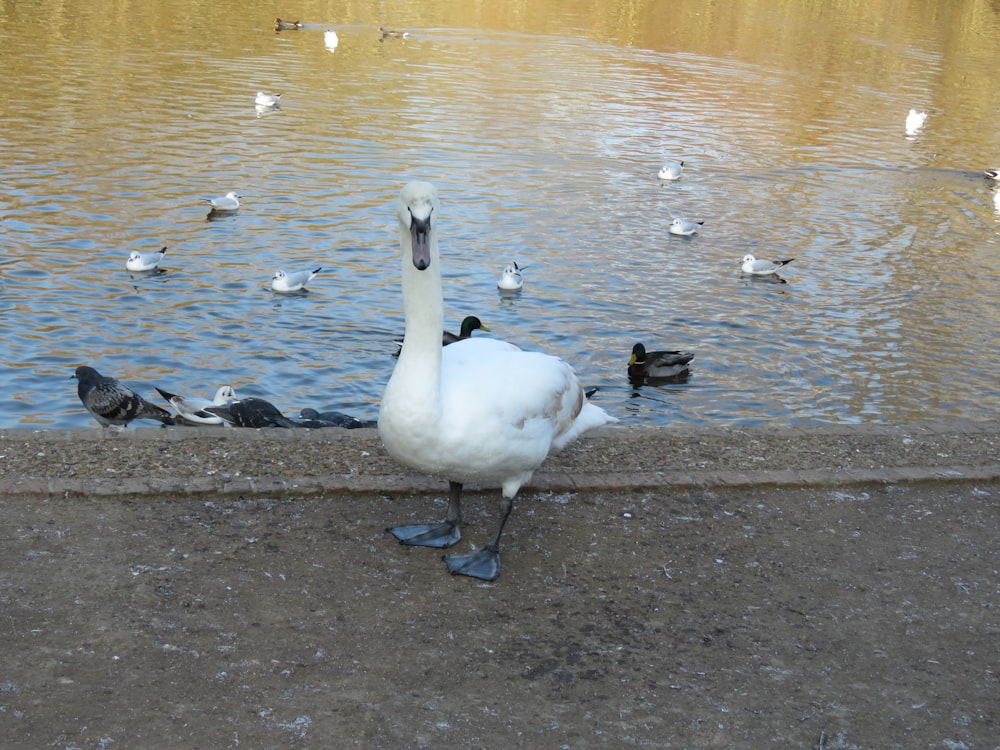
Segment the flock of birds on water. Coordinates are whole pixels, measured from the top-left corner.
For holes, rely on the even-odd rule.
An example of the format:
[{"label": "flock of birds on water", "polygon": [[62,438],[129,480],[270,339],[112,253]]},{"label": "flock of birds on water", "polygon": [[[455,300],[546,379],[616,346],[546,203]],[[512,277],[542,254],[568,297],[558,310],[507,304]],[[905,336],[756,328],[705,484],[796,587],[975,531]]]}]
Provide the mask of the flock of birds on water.
[{"label": "flock of birds on water", "polygon": [[[539,352],[528,352],[497,338],[472,336],[475,330],[490,331],[477,316],[466,316],[457,335],[443,330],[443,290],[437,234],[440,206],[436,188],[427,182],[410,182],[400,193],[398,209],[405,332],[396,355],[396,365],[383,393],[377,421],[362,420],[339,412],[302,409],[298,420],[285,417],[276,406],[260,398],[238,398],[232,386],[220,386],[212,399],[181,395],[155,388],[173,412],[150,402],[118,380],[85,365],[75,369],[79,400],[101,426],[124,426],[137,419],[153,419],[165,424],[228,425],[239,427],[376,427],[388,454],[402,465],[449,481],[449,508],[443,521],[395,526],[386,530],[404,545],[449,548],[461,539],[463,485],[470,483],[501,487],[500,520],[488,543],[467,553],[444,555],[449,572],[489,581],[500,575],[500,539],[518,490],[550,454],[556,453],[587,431],[618,420],[590,401],[596,389],[584,390],[572,367],[561,359]],[[694,353],[668,350],[647,351],[643,343],[635,343],[626,369],[634,383],[676,378],[688,373]],[[322,267],[295,271],[276,270],[270,288],[280,294],[303,292]],[[746,276],[775,278],[794,258],[763,259],[747,253],[739,266]],[[131,252],[125,268],[132,273],[157,273],[167,247],[153,253]],[[210,219],[239,212],[240,195],[233,192],[208,200]],[[502,292],[521,292],[523,267],[515,261],[504,268],[496,284]],[[703,222],[674,217],[668,228],[670,233],[690,238],[702,228]],[[658,179],[669,183],[682,178],[685,161],[668,161],[658,173]],[[905,123],[906,136],[915,136],[924,125],[928,113],[910,110]],[[281,93],[257,92],[256,108],[279,108]],[[302,30],[306,24],[275,18],[275,31]],[[408,33],[377,28],[381,39],[406,38]],[[339,42],[335,30],[324,31],[325,45],[334,50]],[[1000,182],[1000,170],[986,170],[985,177]]]}]

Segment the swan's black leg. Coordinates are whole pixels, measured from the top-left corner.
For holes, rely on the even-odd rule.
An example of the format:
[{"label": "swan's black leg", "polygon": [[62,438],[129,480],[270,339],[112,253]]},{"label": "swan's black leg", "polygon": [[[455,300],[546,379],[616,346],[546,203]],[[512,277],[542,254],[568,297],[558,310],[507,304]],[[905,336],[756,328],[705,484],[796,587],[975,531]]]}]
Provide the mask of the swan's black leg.
[{"label": "swan's black leg", "polygon": [[489,581],[496,579],[500,573],[499,543],[505,525],[512,509],[513,498],[501,497],[500,504],[501,517],[498,527],[492,540],[480,550],[470,553],[445,555],[444,559],[451,573],[457,575],[464,575]]},{"label": "swan's black leg", "polygon": [[449,495],[449,507],[446,520],[438,524],[416,524],[391,527],[386,530],[392,534],[403,544],[444,548],[451,546],[461,539],[461,503],[462,483],[450,482]]}]

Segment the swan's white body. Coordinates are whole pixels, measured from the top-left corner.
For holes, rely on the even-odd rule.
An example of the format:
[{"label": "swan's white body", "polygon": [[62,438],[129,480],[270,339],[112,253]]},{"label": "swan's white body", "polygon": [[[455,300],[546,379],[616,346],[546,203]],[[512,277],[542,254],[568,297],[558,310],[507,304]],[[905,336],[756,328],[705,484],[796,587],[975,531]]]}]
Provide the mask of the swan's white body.
[{"label": "swan's white body", "polygon": [[438,202],[436,190],[429,183],[412,182],[402,190],[399,206],[402,284],[406,324],[403,348],[382,399],[377,429],[390,456],[408,467],[458,483],[500,485],[505,498],[512,498],[550,453],[559,450],[587,430],[615,420],[598,407],[588,402],[572,368],[560,359],[546,354],[525,352],[506,342],[476,337],[442,347],[443,307],[440,259],[437,240]]}]

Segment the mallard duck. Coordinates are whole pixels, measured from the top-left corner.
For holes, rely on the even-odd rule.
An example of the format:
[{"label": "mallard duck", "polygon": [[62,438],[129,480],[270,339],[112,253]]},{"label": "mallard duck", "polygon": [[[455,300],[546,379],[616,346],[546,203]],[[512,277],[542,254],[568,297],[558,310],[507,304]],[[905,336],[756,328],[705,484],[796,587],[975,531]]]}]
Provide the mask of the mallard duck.
[{"label": "mallard duck", "polygon": [[[461,340],[467,339],[471,337],[474,330],[481,330],[489,332],[490,330],[477,316],[467,316],[461,321],[460,334],[457,335],[449,331],[445,330],[442,336],[442,345],[447,346]],[[401,344],[397,351],[393,356],[398,357],[402,349],[401,345],[404,338],[401,338],[396,341]]]},{"label": "mallard duck", "polygon": [[689,370],[689,364],[694,358],[694,354],[685,352],[664,350],[647,352],[642,343],[636,343],[633,347],[627,370],[629,377],[633,379],[652,378],[672,378]]},{"label": "mallard duck", "polygon": [[697,233],[704,223],[703,221],[690,221],[679,218],[674,218],[668,227],[668,231],[672,234],[684,236],[691,236]]},{"label": "mallard duck", "polygon": [[149,253],[131,252],[126,262],[126,270],[134,272],[141,272],[152,271],[157,269],[165,254],[167,247],[165,246],[160,251]]},{"label": "mallard duck", "polygon": [[212,400],[199,397],[186,397],[173,394],[157,387],[156,388],[160,395],[172,405],[181,419],[188,423],[214,425],[223,424],[223,418],[215,414],[205,411],[205,407],[226,405],[237,398],[233,388],[227,385],[218,388]]},{"label": "mallard duck", "polygon": [[379,25],[378,30],[382,39],[393,38],[405,38],[409,36],[409,33],[404,31],[388,30]]},{"label": "mallard duck", "polygon": [[169,412],[149,402],[130,388],[112,377],[102,375],[90,366],[78,366],[73,376],[78,380],[78,397],[89,413],[105,428],[112,425],[124,426],[137,419],[154,419],[166,425],[176,424]]},{"label": "mallard duck", "polygon": [[758,259],[753,254],[746,254],[742,260],[741,270],[746,274],[763,276],[775,274],[784,266],[794,260],[794,258],[775,260]]},{"label": "mallard duck", "polygon": [[278,17],[274,18],[275,30],[298,30],[303,28],[303,24],[299,21],[285,21]]},{"label": "mallard duck", "polygon": [[525,352],[508,343],[485,337],[467,339],[442,347],[443,299],[438,234],[440,208],[436,189],[427,182],[411,182],[401,191],[397,214],[400,226],[402,288],[406,327],[402,352],[383,394],[377,427],[388,454],[406,467],[449,480],[450,503],[446,519],[441,523],[398,526],[388,529],[401,543],[444,548],[460,540],[462,488],[467,483],[501,486],[500,521],[491,540],[477,552],[444,556],[449,572],[493,581],[500,573],[499,541],[517,492],[551,452],[558,451],[587,430],[615,420],[588,400],[572,368],[560,359],[538,352]]},{"label": "mallard duck", "polygon": [[681,176],[684,165],[684,161],[670,161],[660,169],[658,176],[659,180],[672,181],[678,180]]},{"label": "mallard duck", "polygon": [[1000,169],[989,169],[984,171],[984,176],[988,179],[996,181],[1000,181]]}]

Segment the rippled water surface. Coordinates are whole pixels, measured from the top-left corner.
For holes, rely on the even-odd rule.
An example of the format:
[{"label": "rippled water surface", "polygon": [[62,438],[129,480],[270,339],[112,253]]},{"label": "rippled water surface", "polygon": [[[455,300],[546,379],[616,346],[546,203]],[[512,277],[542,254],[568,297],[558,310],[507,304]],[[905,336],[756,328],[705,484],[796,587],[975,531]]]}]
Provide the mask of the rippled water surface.
[{"label": "rippled water surface", "polygon": [[[300,32],[274,33],[271,4],[251,3],[235,17],[213,5],[177,0],[154,18],[122,17],[116,4],[64,18],[57,3],[35,5],[35,23],[25,23],[23,4],[7,4],[0,20],[0,59],[13,85],[4,106],[0,241],[0,427],[77,427],[95,424],[77,401],[72,370],[85,362],[155,399],[153,387],[209,397],[221,383],[270,400],[291,416],[307,406],[375,417],[402,325],[394,204],[401,186],[414,177],[434,181],[441,193],[446,315],[454,331],[464,315],[478,314],[496,336],[570,360],[605,408],[628,423],[686,425],[825,422],[899,422],[1000,417],[998,209],[981,169],[1000,166],[1000,134],[996,125],[997,20],[985,9],[960,54],[932,36],[882,36],[852,19],[822,27],[827,35],[782,36],[788,19],[744,17],[770,45],[705,31],[694,4],[670,20],[596,21],[556,3],[537,20],[446,22],[448,3],[430,4],[426,16],[397,15],[412,33],[406,40],[380,40],[375,14],[338,19],[336,7],[308,5],[316,22]],[[697,354],[686,381],[633,388],[624,373],[634,342]],[[738,259],[747,254],[795,258],[780,283],[741,277]],[[279,296],[267,289],[272,272],[322,266],[307,295]],[[167,245],[163,274],[133,278],[123,267],[130,250],[151,251]],[[238,216],[208,222],[202,200],[232,190],[244,196]],[[513,258],[526,268],[524,291],[506,298],[495,289],[498,272]],[[665,229],[674,215],[706,222],[694,238],[670,236]],[[902,125],[911,106],[931,112],[923,132],[907,138]],[[280,110],[257,112],[252,103],[256,90],[283,91]],[[687,162],[681,181],[663,184],[656,173],[668,157]],[[336,51],[325,49],[322,31],[331,26],[341,37]],[[932,28],[914,16],[913,29]]]}]

